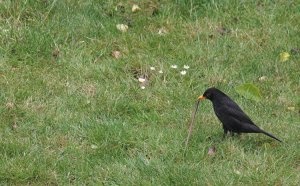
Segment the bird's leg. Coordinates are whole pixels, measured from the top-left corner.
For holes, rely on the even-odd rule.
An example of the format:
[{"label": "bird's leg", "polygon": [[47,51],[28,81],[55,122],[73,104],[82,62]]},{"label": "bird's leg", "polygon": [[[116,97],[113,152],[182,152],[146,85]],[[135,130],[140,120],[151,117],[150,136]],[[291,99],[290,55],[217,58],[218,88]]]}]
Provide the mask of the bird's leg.
[{"label": "bird's leg", "polygon": [[225,138],[228,132],[228,131],[225,127],[224,129],[224,133],[223,138]]}]

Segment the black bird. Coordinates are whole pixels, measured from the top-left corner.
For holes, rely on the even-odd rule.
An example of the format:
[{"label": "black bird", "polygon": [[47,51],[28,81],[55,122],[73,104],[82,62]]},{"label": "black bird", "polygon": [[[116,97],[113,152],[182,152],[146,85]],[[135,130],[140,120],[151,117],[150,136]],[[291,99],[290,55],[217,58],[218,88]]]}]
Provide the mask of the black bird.
[{"label": "black bird", "polygon": [[206,90],[203,95],[198,98],[200,100],[208,99],[213,103],[213,107],[216,115],[221,122],[222,122],[224,131],[224,135],[225,137],[228,132],[232,135],[235,133],[262,133],[268,136],[281,142],[283,142],[282,141],[273,135],[261,129],[253,123],[253,122],[242,110],[233,100],[224,93],[221,91],[213,87]]}]

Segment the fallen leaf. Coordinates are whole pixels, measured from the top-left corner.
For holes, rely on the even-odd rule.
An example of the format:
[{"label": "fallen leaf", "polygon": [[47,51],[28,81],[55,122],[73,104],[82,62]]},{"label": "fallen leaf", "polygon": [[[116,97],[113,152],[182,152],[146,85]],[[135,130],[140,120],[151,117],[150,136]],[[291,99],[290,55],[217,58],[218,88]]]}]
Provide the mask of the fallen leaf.
[{"label": "fallen leaf", "polygon": [[288,52],[284,52],[280,53],[280,61],[283,62],[287,61],[289,59],[290,55]]},{"label": "fallen leaf", "polygon": [[216,151],[216,147],[215,146],[211,146],[213,147],[210,147],[208,151],[208,155],[211,156],[215,155]]},{"label": "fallen leaf", "polygon": [[123,32],[127,32],[128,28],[128,26],[124,24],[117,24],[116,26],[119,31]]},{"label": "fallen leaf", "polygon": [[136,12],[141,10],[141,9],[138,5],[134,4],[132,7],[132,12]]},{"label": "fallen leaf", "polygon": [[112,54],[113,57],[117,59],[121,58],[122,55],[120,51],[113,51]]},{"label": "fallen leaf", "polygon": [[236,87],[235,88],[236,92],[242,96],[246,98],[257,102],[261,100],[261,94],[259,88],[257,87],[253,84],[249,83],[245,83],[245,84],[240,85]]},{"label": "fallen leaf", "polygon": [[291,111],[295,111],[295,107],[287,107],[287,109]]}]

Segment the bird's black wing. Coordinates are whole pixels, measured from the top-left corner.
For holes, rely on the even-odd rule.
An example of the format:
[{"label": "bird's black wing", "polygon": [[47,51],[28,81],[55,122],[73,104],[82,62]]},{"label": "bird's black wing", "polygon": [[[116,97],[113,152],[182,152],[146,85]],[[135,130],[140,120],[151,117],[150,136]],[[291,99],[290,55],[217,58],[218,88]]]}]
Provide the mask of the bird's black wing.
[{"label": "bird's black wing", "polygon": [[243,110],[235,103],[231,101],[229,105],[228,103],[223,105],[225,108],[226,109],[222,109],[224,113],[225,114],[229,116],[229,117],[233,117],[234,118],[242,123],[247,123],[253,125],[255,125],[252,120],[251,120],[247,114],[245,114]]},{"label": "bird's black wing", "polygon": [[260,131],[259,127],[255,125],[252,121],[241,109],[237,109],[237,107],[232,107],[227,105],[223,105],[219,107],[218,107],[216,112],[215,112],[219,119],[223,124],[223,128],[230,131],[234,132],[238,132],[255,133],[260,132]]},{"label": "bird's black wing", "polygon": [[240,112],[244,112],[243,111],[239,106],[239,105],[232,100],[232,99],[227,96],[227,97],[222,100],[222,104],[234,109],[235,110]]}]

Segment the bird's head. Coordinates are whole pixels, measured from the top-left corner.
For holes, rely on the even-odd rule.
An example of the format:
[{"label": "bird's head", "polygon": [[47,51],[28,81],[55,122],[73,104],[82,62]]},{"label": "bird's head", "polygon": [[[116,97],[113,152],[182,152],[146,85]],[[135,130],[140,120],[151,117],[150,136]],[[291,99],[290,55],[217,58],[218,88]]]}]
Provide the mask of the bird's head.
[{"label": "bird's head", "polygon": [[223,93],[219,90],[213,87],[208,89],[204,92],[204,94],[198,97],[198,100],[201,100],[208,99],[212,101],[213,101],[216,95],[218,94],[222,94]]}]

